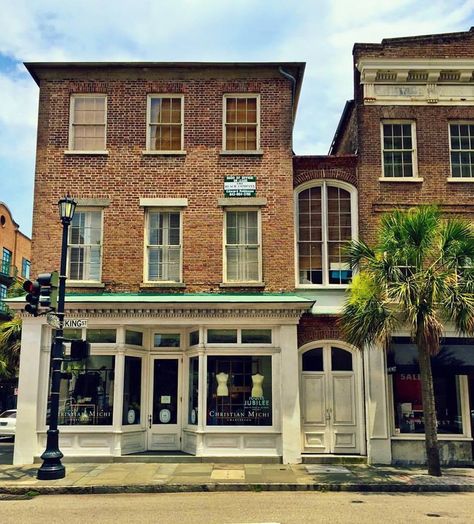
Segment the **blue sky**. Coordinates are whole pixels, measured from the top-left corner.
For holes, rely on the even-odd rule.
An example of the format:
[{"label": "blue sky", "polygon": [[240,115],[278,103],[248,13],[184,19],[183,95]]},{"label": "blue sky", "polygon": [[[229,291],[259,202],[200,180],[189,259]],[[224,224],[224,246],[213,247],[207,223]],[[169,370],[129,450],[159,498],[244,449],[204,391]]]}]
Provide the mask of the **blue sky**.
[{"label": "blue sky", "polygon": [[172,0],[0,0],[0,200],[9,206],[22,231],[31,234],[38,89],[21,64],[26,61],[306,61],[307,65],[294,136],[294,146],[296,154],[326,154],[346,100],[352,97],[352,47],[355,42],[380,42],[381,38],[468,30],[474,23],[474,0],[392,0],[388,3],[375,0]]}]

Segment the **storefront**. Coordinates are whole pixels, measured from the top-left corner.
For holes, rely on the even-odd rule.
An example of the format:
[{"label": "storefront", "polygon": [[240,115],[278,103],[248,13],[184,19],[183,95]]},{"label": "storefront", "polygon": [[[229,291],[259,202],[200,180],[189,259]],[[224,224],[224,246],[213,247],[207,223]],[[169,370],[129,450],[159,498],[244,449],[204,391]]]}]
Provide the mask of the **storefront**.
[{"label": "storefront", "polygon": [[[91,356],[84,361],[63,363],[59,416],[61,449],[66,456],[111,457],[150,450],[174,452],[180,451],[200,456],[243,456],[270,457],[287,462],[299,462],[301,452],[298,371],[297,326],[301,314],[312,306],[312,301],[294,295],[194,296],[148,296],[139,303],[136,295],[126,295],[114,299],[109,296],[74,296],[67,301],[67,317],[87,320],[86,328],[65,331],[68,338],[85,338],[91,342]],[[36,319],[24,315],[15,463],[30,463],[44,451],[48,416],[49,361],[52,332],[42,316]]]}]

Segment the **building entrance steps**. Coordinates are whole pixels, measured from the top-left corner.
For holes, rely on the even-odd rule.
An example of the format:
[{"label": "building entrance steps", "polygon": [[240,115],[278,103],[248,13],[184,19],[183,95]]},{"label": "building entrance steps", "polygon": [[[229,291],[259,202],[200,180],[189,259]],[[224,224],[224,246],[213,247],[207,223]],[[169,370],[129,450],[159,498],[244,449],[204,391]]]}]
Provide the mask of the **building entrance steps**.
[{"label": "building entrance steps", "polygon": [[335,464],[333,465],[342,464],[367,464],[367,456],[357,455],[345,455],[323,454],[302,454],[302,464],[329,464],[327,465]]}]

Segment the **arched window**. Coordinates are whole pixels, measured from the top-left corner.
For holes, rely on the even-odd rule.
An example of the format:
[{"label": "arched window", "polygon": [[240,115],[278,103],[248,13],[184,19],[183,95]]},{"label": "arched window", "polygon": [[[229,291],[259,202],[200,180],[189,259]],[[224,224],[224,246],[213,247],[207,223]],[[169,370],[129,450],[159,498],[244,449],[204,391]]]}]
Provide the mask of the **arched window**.
[{"label": "arched window", "polygon": [[352,275],[344,249],[347,244],[356,234],[356,225],[354,218],[356,203],[355,189],[348,184],[337,182],[321,181],[309,187],[303,187],[297,194],[297,232],[298,284],[302,286],[323,285],[345,285],[350,282]]}]

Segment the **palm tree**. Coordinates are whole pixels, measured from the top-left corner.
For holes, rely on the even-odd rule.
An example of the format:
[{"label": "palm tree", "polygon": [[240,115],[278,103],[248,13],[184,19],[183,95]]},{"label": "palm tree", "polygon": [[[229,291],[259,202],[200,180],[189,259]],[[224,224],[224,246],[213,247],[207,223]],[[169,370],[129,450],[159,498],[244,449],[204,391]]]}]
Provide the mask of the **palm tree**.
[{"label": "palm tree", "polygon": [[18,316],[0,324],[0,377],[12,378],[16,376],[18,371],[21,342],[21,335],[22,321]]},{"label": "palm tree", "polygon": [[457,218],[443,219],[437,207],[425,206],[404,211],[397,210],[382,216],[377,244],[373,248],[361,241],[353,241],[348,249],[351,266],[356,272],[348,294],[341,321],[342,328],[348,341],[361,348],[367,345],[376,345],[387,348],[393,330],[408,329],[417,348],[421,379],[427,462],[429,475],[441,476],[434,391],[430,356],[438,354],[444,325],[451,322],[461,335],[471,335],[474,331],[474,228],[470,223]]}]

